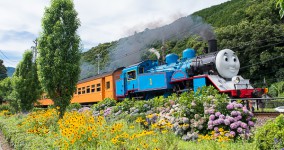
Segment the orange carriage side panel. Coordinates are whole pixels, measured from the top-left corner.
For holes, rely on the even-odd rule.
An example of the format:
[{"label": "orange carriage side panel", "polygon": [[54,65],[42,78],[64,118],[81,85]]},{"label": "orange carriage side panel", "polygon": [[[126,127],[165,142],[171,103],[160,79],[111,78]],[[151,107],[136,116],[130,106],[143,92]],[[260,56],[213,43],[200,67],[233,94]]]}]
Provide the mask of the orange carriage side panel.
[{"label": "orange carriage side panel", "polygon": [[108,98],[115,99],[114,95],[113,84],[113,77],[111,74],[110,76],[106,76],[105,79],[105,89],[104,87],[105,93],[105,98]]},{"label": "orange carriage side panel", "polygon": [[[40,103],[38,104],[44,106],[53,105],[54,104],[52,100],[45,94],[47,93],[43,93],[38,101]],[[35,106],[37,105],[36,103]]]},{"label": "orange carriage side panel", "polygon": [[77,86],[77,90],[73,97],[71,101],[71,103],[88,103],[97,102],[103,100],[102,83],[102,78],[99,78],[92,80],[82,83],[78,83]]},{"label": "orange carriage side panel", "polygon": [[41,99],[37,101],[41,104],[40,105],[44,106],[53,105],[54,104],[52,100],[50,99]]},{"label": "orange carriage side panel", "polygon": [[114,70],[112,77],[113,77],[112,80],[113,80],[112,83],[114,84],[111,84],[111,86],[113,94],[114,99],[117,100],[116,93],[116,80],[120,79],[120,76],[122,72],[123,68],[121,68],[117,69],[115,72]]}]

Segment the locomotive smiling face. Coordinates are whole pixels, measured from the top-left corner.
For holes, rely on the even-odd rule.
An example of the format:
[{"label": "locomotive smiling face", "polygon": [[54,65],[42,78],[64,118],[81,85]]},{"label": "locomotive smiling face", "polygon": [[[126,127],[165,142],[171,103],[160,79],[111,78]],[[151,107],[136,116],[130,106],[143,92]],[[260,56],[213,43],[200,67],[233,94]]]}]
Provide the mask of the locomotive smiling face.
[{"label": "locomotive smiling face", "polygon": [[216,57],[216,67],[218,71],[218,72],[222,77],[227,78],[231,78],[237,75],[239,71],[240,67],[240,63],[238,58],[232,50],[228,49],[224,49],[224,50],[219,51]]}]

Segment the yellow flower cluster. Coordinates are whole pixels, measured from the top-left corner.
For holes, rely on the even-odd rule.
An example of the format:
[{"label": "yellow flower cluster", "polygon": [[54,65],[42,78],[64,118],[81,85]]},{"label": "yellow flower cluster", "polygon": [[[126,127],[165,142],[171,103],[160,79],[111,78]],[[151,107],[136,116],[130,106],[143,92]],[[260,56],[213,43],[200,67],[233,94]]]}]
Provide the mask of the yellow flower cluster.
[{"label": "yellow flower cluster", "polygon": [[58,121],[59,129],[59,134],[61,137],[59,141],[59,144],[63,144],[62,147],[69,147],[69,144],[73,144],[78,141],[82,146],[88,142],[94,142],[99,135],[97,128],[98,126],[102,126],[105,122],[103,117],[100,117],[94,118],[90,112],[83,113],[79,113],[75,111],[73,112],[69,112],[65,113],[64,117]]},{"label": "yellow flower cluster", "polygon": [[203,135],[199,135],[198,137],[198,141],[207,140],[214,140],[218,142],[223,142],[230,141],[233,137],[229,134],[225,134],[228,133],[229,133],[229,131],[225,131],[223,128],[219,128],[219,133],[217,133],[214,131],[213,131],[209,134]]},{"label": "yellow flower cluster", "polygon": [[17,126],[21,127],[26,130],[27,133],[37,134],[40,135],[44,135],[50,132],[50,128],[55,122],[56,124],[57,118],[54,116],[58,116],[58,114],[56,110],[54,109],[50,109],[46,110],[41,110],[28,114],[27,118],[20,124]]},{"label": "yellow flower cluster", "polygon": [[[49,109],[45,110],[42,110],[28,114],[18,126],[18,127],[30,134],[36,134],[40,136],[49,137],[54,140],[54,144],[57,148],[62,149],[99,149],[107,147],[109,148],[128,149],[159,149],[156,144],[159,144],[159,136],[164,133],[168,133],[168,128],[171,127],[170,123],[165,120],[161,120],[154,124],[149,124],[146,120],[141,117],[137,117],[136,122],[129,123],[123,120],[112,122],[113,121],[107,122],[103,116],[94,117],[91,112],[86,111],[82,113],[74,111],[65,113],[62,119],[58,119],[58,111],[55,109]],[[147,126],[147,130],[143,130],[143,126],[140,124]]]},{"label": "yellow flower cluster", "polygon": [[0,116],[10,116],[10,114],[9,110],[4,110],[0,112]]}]

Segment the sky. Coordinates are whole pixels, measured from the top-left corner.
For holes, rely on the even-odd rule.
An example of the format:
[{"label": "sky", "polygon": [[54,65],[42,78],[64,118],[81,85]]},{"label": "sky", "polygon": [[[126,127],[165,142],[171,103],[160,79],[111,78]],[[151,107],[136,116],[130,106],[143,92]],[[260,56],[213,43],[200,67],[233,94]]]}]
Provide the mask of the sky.
[{"label": "sky", "polygon": [[[134,32],[140,32],[147,28],[151,29],[163,26],[169,24],[179,18],[185,16],[187,16],[199,10],[228,1],[229,0],[74,0],[75,8],[78,13],[78,17],[81,23],[78,32],[81,38],[84,51],[96,46],[100,43],[111,42],[134,34]],[[34,41],[39,35],[41,31],[41,22],[44,12],[44,8],[50,6],[50,0],[0,0],[0,57],[4,62],[5,67],[15,67],[22,58],[24,51],[34,46]]]}]

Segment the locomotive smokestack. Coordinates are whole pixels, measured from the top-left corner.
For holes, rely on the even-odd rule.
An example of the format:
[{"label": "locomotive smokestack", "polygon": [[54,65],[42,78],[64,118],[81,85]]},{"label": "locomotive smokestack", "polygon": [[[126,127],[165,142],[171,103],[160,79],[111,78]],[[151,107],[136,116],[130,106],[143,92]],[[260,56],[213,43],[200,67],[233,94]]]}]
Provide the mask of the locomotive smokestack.
[{"label": "locomotive smokestack", "polygon": [[217,51],[217,40],[215,39],[210,39],[212,40],[208,40],[208,44],[209,48],[208,53],[215,52]]}]

